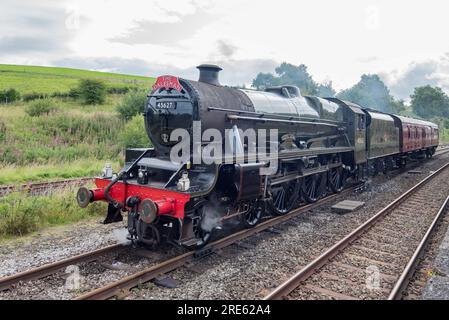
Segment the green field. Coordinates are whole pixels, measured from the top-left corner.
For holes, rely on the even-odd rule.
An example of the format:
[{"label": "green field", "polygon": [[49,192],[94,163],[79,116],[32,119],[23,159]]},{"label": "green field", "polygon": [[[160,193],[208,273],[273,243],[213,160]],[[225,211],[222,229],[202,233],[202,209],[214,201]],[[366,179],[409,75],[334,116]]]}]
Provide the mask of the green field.
[{"label": "green field", "polygon": [[[112,162],[117,169],[123,160],[123,151],[129,141],[149,142],[143,128],[143,116],[128,122],[119,119],[116,108],[125,96],[124,94],[108,94],[105,103],[98,105],[85,105],[80,99],[64,98],[53,98],[57,111],[31,118],[25,111],[32,102],[18,101],[8,104],[0,104],[0,184],[8,184],[92,175],[100,171],[106,161]],[[4,65],[0,65],[0,90],[15,89],[22,95],[35,92],[48,94],[66,92],[77,87],[81,79],[101,79],[109,87],[125,86],[132,89],[140,89],[143,93],[148,91],[156,79],[143,77],[64,68]],[[126,141],[121,137],[126,137]]]},{"label": "green field", "polygon": [[75,87],[80,79],[89,78],[101,79],[106,82],[108,86],[114,87],[129,86],[150,87],[154,82],[154,78],[92,71],[76,69],[53,67],[25,66],[13,65],[6,65],[0,64],[0,90],[14,88],[22,94],[32,93],[35,92],[49,94],[56,92],[64,93]]}]

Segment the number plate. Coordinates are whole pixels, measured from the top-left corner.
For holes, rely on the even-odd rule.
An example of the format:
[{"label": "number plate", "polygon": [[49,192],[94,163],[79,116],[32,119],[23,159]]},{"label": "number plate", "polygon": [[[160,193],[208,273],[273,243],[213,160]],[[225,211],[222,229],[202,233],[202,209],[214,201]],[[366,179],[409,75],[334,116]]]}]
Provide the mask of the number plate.
[{"label": "number plate", "polygon": [[176,102],[170,101],[166,101],[168,102],[156,102],[156,108],[161,109],[175,109],[176,107]]}]

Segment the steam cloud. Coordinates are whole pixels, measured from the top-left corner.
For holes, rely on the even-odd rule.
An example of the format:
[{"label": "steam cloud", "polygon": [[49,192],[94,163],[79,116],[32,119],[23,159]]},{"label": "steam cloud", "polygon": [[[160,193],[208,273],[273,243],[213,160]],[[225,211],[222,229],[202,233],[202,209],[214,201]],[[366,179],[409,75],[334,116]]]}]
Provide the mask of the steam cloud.
[{"label": "steam cloud", "polygon": [[222,207],[218,204],[218,201],[214,201],[207,204],[206,204],[204,208],[205,212],[202,220],[201,227],[204,231],[209,232],[210,232],[215,228],[221,226],[221,221],[220,221],[222,216],[219,210],[223,211]]},{"label": "steam cloud", "polygon": [[124,228],[120,228],[122,229],[116,229],[112,230],[112,234],[113,238],[117,241],[118,244],[126,244],[130,242],[127,238],[128,234],[128,230]]}]

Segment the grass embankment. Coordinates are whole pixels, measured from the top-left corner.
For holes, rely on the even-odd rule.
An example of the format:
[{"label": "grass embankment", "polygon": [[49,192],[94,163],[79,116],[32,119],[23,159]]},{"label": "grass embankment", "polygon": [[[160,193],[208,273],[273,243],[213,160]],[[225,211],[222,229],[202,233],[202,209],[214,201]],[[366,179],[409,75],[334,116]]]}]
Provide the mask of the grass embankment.
[{"label": "grass embankment", "polygon": [[88,176],[98,173],[106,160],[118,163],[123,146],[119,144],[118,139],[120,132],[124,130],[125,124],[114,114],[110,112],[102,112],[84,113],[79,110],[59,110],[50,114],[37,117],[31,117],[26,114],[21,106],[0,108],[0,184],[6,184],[62,178],[68,178]]},{"label": "grass embankment", "polygon": [[29,197],[19,193],[10,194],[0,199],[0,239],[6,239],[19,236],[22,236],[41,229],[47,227],[77,222],[84,219],[102,215],[106,212],[106,204],[101,202],[94,203],[86,209],[79,208],[75,200],[76,190],[67,189],[63,192],[48,196],[35,196]]},{"label": "grass embankment", "polygon": [[51,161],[55,163],[68,162],[84,158],[90,158],[105,159],[115,157],[122,149],[114,142],[123,126],[122,122],[113,114],[97,112],[89,114],[59,111],[38,117],[30,117],[26,115],[6,121],[3,125],[6,129],[0,153],[2,162],[25,166],[31,164],[45,164]]},{"label": "grass embankment", "polygon": [[[0,65],[0,91],[14,89],[20,93],[21,98],[14,102],[0,101],[0,184],[16,184],[28,182],[98,175],[105,162],[111,162],[117,171],[123,164],[123,150],[127,147],[143,147],[151,146],[144,129],[143,119],[141,115],[125,117],[117,112],[117,105],[126,110],[135,110],[135,103],[143,106],[146,94],[155,79],[149,78],[61,68],[56,68]],[[37,196],[29,197],[17,192],[0,199],[0,239],[24,235],[45,227],[70,223],[105,213],[106,208],[104,203],[95,203],[87,209],[78,208],[75,198],[75,190],[68,190],[51,196]],[[67,94],[78,87],[81,79],[101,79],[106,86],[106,98],[101,105],[87,105],[82,98]]]},{"label": "grass embankment", "polygon": [[119,168],[119,162],[123,161],[123,150],[128,146],[150,146],[144,130],[143,117],[137,116],[128,122],[119,119],[115,113],[102,111],[90,113],[84,113],[79,110],[58,110],[49,114],[36,117],[31,117],[24,113],[22,106],[12,108],[0,108],[0,184],[5,184],[63,178],[69,178],[91,176],[99,173],[105,162],[112,162],[115,168]]},{"label": "grass embankment", "polygon": [[[51,163],[40,165],[34,164],[30,166],[18,166],[12,165],[0,166],[0,185],[13,184],[27,183],[31,181],[45,181],[83,177],[93,177],[99,174],[104,166],[105,161],[92,158],[93,159],[82,159],[73,161],[64,165],[64,163]],[[116,170],[120,169],[121,165],[120,161],[113,161],[112,164],[114,169]]]},{"label": "grass embankment", "polygon": [[[3,127],[0,148],[0,158],[2,162],[0,166],[0,184],[14,184],[24,182],[90,176],[98,174],[106,161],[112,162],[116,170],[120,168],[121,152],[129,142],[120,140],[121,133],[130,130],[130,125],[121,120],[113,112],[102,112],[84,113],[79,110],[66,110],[62,109],[39,117],[30,117],[23,110],[23,106],[16,106],[11,109],[8,107],[9,114],[3,117]],[[6,238],[14,236],[21,236],[48,226],[71,223],[106,212],[103,204],[95,204],[87,209],[80,209],[77,204],[74,191],[67,191],[57,195],[29,197],[19,193],[0,198],[0,238]],[[130,141],[136,140],[131,136]]]}]

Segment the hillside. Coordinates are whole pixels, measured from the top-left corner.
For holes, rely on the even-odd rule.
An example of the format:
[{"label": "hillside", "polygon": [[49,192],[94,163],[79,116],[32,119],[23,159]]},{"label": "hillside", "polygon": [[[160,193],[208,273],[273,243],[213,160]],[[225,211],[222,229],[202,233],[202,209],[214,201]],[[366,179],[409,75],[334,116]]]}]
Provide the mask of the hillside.
[{"label": "hillside", "polygon": [[[155,78],[65,68],[9,65],[0,65],[0,90],[16,89],[20,94],[20,98],[16,101],[0,104],[0,184],[18,183],[31,181],[86,176],[98,173],[106,161],[112,162],[118,170],[122,156],[122,150],[128,146],[143,140],[145,145],[150,144],[143,128],[143,118],[138,115],[134,121],[125,121],[117,114],[117,106],[125,101],[142,104],[155,80]],[[72,89],[78,89],[81,79],[101,79],[108,89],[103,103],[89,106],[79,97],[73,97],[66,94]],[[53,110],[32,116],[26,111],[46,96],[51,98],[41,100],[45,103],[52,105]],[[132,100],[136,95],[142,96],[138,102]],[[27,95],[32,98],[26,100]]]},{"label": "hillside", "polygon": [[68,92],[71,88],[75,87],[80,79],[87,78],[92,78],[101,79],[105,81],[109,87],[140,86],[138,87],[150,86],[154,83],[155,79],[150,77],[136,76],[76,69],[53,67],[27,66],[15,65],[8,65],[0,64],[0,90],[13,88],[17,90],[22,94],[26,94],[35,92],[45,94],[51,94],[56,92],[63,93]]}]

